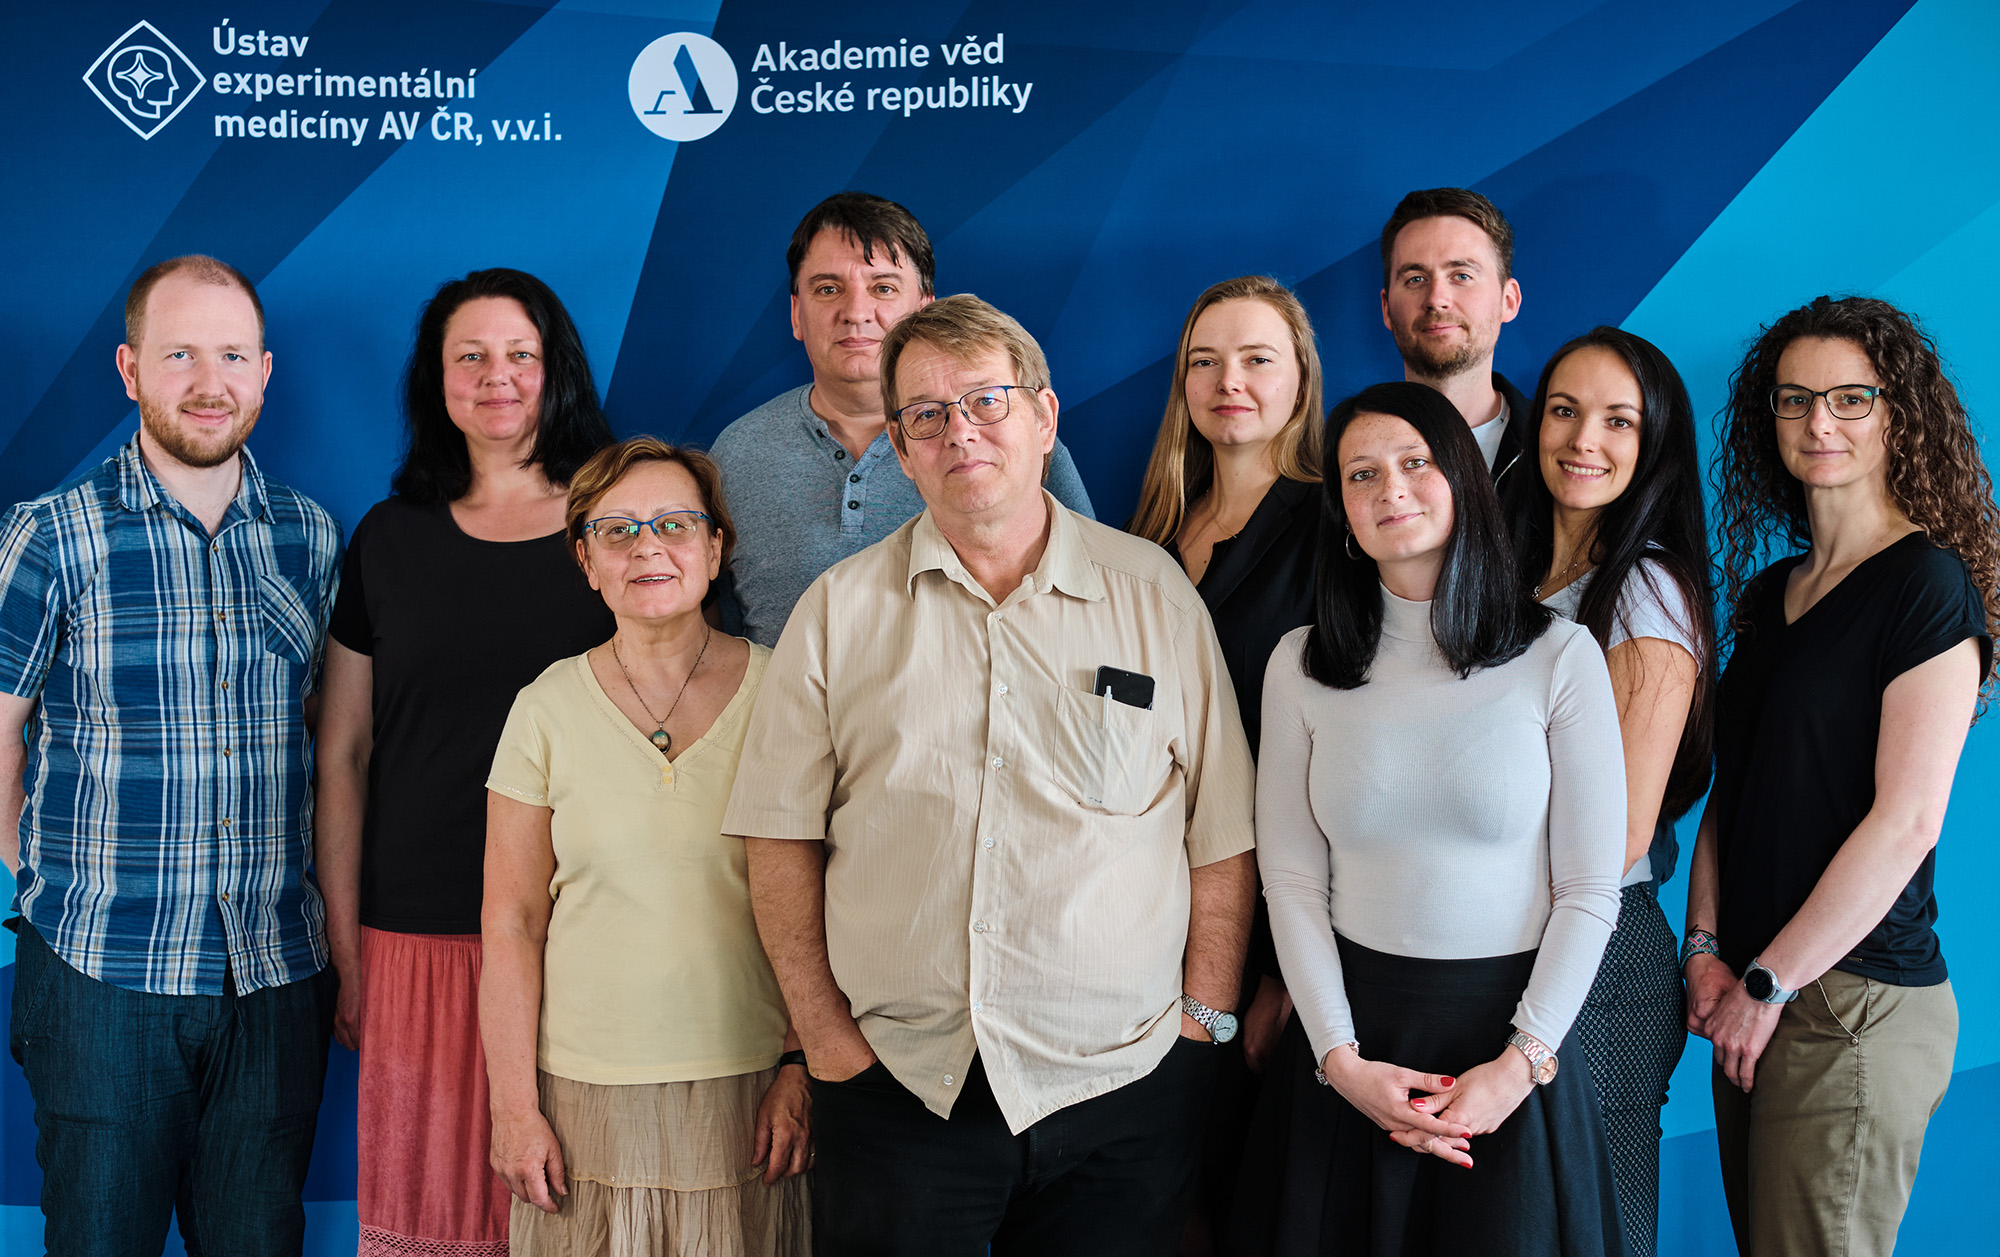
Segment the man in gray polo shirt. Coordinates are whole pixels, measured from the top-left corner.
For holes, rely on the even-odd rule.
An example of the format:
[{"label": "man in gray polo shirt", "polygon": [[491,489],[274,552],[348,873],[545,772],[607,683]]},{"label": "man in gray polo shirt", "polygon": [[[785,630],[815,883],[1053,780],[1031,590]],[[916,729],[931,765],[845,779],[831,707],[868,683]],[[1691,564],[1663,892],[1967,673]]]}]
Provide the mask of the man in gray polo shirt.
[{"label": "man in gray polo shirt", "polygon": [[[900,468],[885,428],[878,368],[879,346],[891,325],[934,298],[934,258],[929,238],[913,214],[895,202],[864,193],[843,191],[818,204],[800,221],[788,249],[793,335],[805,345],[814,382],[780,395],[728,425],[710,451],[724,473],[724,499],[738,533],[733,561],[734,587],[722,600],[724,627],[773,647],[799,597],[819,574],[840,560],[886,537],[924,508],[916,488]],[[1045,473],[1045,485],[1063,506],[1094,518],[1087,493],[1067,448],[1057,442]]]}]

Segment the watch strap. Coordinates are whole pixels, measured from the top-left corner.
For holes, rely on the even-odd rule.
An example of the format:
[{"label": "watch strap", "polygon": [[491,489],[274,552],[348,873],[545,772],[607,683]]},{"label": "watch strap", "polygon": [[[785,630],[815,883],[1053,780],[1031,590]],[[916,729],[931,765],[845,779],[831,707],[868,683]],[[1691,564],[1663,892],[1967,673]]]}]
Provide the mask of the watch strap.
[{"label": "watch strap", "polygon": [[1523,1032],[1516,1030],[1508,1036],[1507,1043],[1523,1053],[1530,1067],[1531,1080],[1539,1087],[1555,1077],[1556,1054],[1541,1041]]},{"label": "watch strap", "polygon": [[1182,1011],[1213,1034],[1216,1020],[1227,1010],[1212,1009],[1189,994],[1183,993],[1180,1000],[1180,1006]]},{"label": "watch strap", "polygon": [[807,1068],[807,1060],[805,1052],[800,1048],[784,1052],[779,1059],[777,1067],[781,1068],[792,1065],[796,1065],[802,1068]]}]

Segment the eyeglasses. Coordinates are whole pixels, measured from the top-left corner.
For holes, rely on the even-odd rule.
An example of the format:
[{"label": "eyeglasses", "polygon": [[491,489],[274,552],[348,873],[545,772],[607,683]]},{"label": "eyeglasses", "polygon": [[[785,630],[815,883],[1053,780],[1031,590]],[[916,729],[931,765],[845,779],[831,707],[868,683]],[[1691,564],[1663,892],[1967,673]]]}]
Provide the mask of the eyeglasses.
[{"label": "eyeglasses", "polygon": [[1833,417],[1842,420],[1857,420],[1867,417],[1871,412],[1874,399],[1885,391],[1880,386],[1841,385],[1822,392],[1806,389],[1801,386],[1780,384],[1772,389],[1769,396],[1770,407],[1777,418],[1793,420],[1806,418],[1811,412],[1817,399],[1824,398]]},{"label": "eyeglasses", "polygon": [[994,424],[1006,418],[1010,411],[1010,392],[1020,385],[994,385],[972,390],[954,402],[920,401],[901,408],[894,413],[905,439],[922,440],[939,436],[947,426],[950,407],[957,405],[969,423],[978,426]]},{"label": "eyeglasses", "polygon": [[711,517],[699,511],[683,510],[665,512],[649,520],[643,521],[621,516],[607,516],[587,521],[583,527],[585,532],[594,536],[608,549],[621,550],[628,548],[639,539],[644,529],[649,527],[664,545],[679,547],[693,544],[701,539],[700,523],[712,523]]}]

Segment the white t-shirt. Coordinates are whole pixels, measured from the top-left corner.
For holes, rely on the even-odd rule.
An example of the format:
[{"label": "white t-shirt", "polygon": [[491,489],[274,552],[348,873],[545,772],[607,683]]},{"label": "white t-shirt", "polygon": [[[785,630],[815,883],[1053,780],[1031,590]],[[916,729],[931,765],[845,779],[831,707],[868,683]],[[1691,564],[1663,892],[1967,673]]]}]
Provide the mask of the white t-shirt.
[{"label": "white t-shirt", "polygon": [[1499,412],[1496,417],[1472,429],[1472,433],[1490,472],[1494,471],[1499,448],[1507,426],[1511,418],[1509,406],[1503,394]]},{"label": "white t-shirt", "polygon": [[[1693,630],[1694,621],[1680,586],[1659,560],[1642,559],[1629,573],[1614,613],[1609,638],[1610,648],[1639,638],[1654,638],[1674,643],[1686,650],[1699,666],[1702,659]],[[1573,622],[1594,572],[1590,572],[1542,600],[1544,605]],[[1651,863],[1644,855],[1624,874],[1620,888],[1651,881]]]}]

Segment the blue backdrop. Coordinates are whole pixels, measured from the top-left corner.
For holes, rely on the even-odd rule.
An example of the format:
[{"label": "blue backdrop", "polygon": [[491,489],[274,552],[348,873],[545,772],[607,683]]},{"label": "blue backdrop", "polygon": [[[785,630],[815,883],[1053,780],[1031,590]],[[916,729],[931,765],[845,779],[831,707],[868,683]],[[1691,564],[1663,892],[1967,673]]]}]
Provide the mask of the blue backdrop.
[{"label": "blue backdrop", "polygon": [[[0,6],[8,264],[0,270],[11,369],[0,373],[0,503],[31,497],[103,457],[137,425],[112,370],[125,288],[152,260],[196,250],[230,259],[261,286],[276,365],[254,445],[267,470],[318,498],[349,526],[385,491],[400,436],[394,389],[420,304],[444,277],[502,263],[538,272],[562,294],[583,330],[616,428],[706,443],[733,417],[808,376],[787,320],[784,242],[804,209],[839,188],[874,190],[911,206],[936,239],[940,291],[974,290],[1021,318],[1048,349],[1069,443],[1105,519],[1127,514],[1160,413],[1179,319],[1201,288],[1228,275],[1265,270],[1296,286],[1318,324],[1331,398],[1401,370],[1379,318],[1376,232],[1404,190],[1452,183],[1486,191],[1515,222],[1524,306],[1501,340],[1500,369],[1528,385],[1548,350],[1593,323],[1620,323],[1660,343],[1683,370],[1703,415],[1720,407],[1727,370],[1760,323],[1822,291],[1878,293],[1919,313],[1947,351],[1976,419],[2000,406],[2000,358],[1976,293],[2000,241],[2000,175],[1987,126],[2000,112],[2000,9],[1985,0],[1686,0],[1670,7],[1570,0],[1437,0],[1418,9],[1364,2],[874,3],[842,16],[795,0],[279,1],[225,5],[153,1]],[[1932,1127],[1900,1251],[1994,1253],[1982,1124],[2000,1098],[2000,921],[1978,910],[1973,887],[2000,881],[1993,831],[2000,738],[1988,720],[1970,739],[1942,841],[1940,926],[1963,1014],[1954,1085]],[[1692,1042],[1665,1114],[1663,1254],[1732,1252],[1715,1163],[1705,1041]],[[308,1195],[314,1253],[353,1251],[353,1057],[336,1048]],[[12,1061],[0,1061],[0,1250],[39,1251],[31,1106]],[[0,998],[11,990],[11,935],[0,934]],[[1663,897],[1678,923],[1684,876]]]}]

